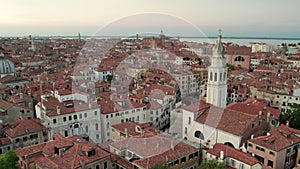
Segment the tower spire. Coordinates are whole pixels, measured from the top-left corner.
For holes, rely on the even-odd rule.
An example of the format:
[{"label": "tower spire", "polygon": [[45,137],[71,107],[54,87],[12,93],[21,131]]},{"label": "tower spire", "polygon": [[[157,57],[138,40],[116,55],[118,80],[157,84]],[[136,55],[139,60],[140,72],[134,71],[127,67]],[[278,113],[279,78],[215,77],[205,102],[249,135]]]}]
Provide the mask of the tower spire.
[{"label": "tower spire", "polygon": [[218,38],[216,44],[213,48],[213,57],[224,57],[225,51],[225,47],[223,46],[222,39],[222,34],[221,36],[222,31],[223,30],[219,29],[219,33]]},{"label": "tower spire", "polygon": [[222,37],[221,33],[221,29],[219,29],[219,33],[217,41],[214,47],[213,48],[213,55],[211,59],[211,64],[208,68],[208,75],[207,96],[207,102],[208,102],[215,106],[224,108],[226,107],[227,87],[227,75],[226,58],[224,57],[225,49],[225,48],[222,43],[221,37]]}]

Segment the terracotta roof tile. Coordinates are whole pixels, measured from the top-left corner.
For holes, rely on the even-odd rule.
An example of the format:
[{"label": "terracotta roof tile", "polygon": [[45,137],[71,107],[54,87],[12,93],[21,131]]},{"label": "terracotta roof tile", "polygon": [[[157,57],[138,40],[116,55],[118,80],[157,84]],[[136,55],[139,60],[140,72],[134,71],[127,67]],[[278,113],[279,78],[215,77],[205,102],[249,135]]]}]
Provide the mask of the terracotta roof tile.
[{"label": "terracotta roof tile", "polygon": [[249,154],[243,152],[234,148],[223,144],[217,143],[213,146],[213,148],[208,150],[207,152],[214,155],[218,157],[220,157],[220,152],[223,151],[224,153],[224,158],[229,157],[235,159],[251,166],[252,166],[260,162],[254,157]]},{"label": "terracotta roof tile", "polygon": [[300,130],[293,129],[287,126],[282,124],[277,128],[270,131],[270,135],[264,136],[260,136],[247,141],[250,142],[251,142],[261,146],[275,151],[279,151],[285,148],[292,146],[292,145],[300,143],[300,139],[299,137],[295,135],[295,133],[299,134],[300,132]]},{"label": "terracotta roof tile", "polygon": [[232,110],[228,109],[224,109],[213,106],[211,106],[208,111],[206,111],[202,114],[196,119],[197,122],[211,126],[229,133],[240,136],[241,135],[247,130],[252,123],[257,117],[253,115],[247,114]]},{"label": "terracotta roof tile", "polygon": [[13,138],[25,135],[32,133],[36,133],[42,131],[44,128],[45,127],[41,124],[40,123],[38,119],[21,119],[23,120],[18,119],[17,120],[9,124],[9,128],[8,128],[4,131],[9,137]]}]

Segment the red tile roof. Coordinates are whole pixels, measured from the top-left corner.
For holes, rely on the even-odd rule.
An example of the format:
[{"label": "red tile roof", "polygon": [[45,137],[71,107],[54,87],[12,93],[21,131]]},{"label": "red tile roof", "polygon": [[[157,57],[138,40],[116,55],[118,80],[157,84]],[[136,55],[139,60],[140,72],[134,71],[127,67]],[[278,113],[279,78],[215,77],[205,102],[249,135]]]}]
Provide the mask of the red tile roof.
[{"label": "red tile roof", "polygon": [[[42,104],[46,107],[47,111],[51,110],[49,111],[51,112],[46,115],[50,117],[53,116],[57,116],[57,106],[61,107],[60,108],[60,114],[68,114],[76,112],[74,111],[79,111],[88,110],[89,108],[89,104],[85,103],[81,101],[76,100],[70,101],[66,101],[62,103],[59,102],[58,99],[54,98],[46,98],[48,99],[42,102]],[[100,106],[96,103],[92,103],[92,108],[97,108]],[[73,106],[71,107],[66,107],[65,104],[68,103],[73,104]]]},{"label": "red tile roof", "polygon": [[[182,142],[180,142],[174,146],[174,149],[169,149],[166,151],[155,155],[150,157],[141,159],[132,162],[135,164],[144,168],[150,168],[159,163],[166,164],[170,161],[172,161],[188,155],[192,153],[198,152],[199,150],[198,148],[188,145]],[[151,148],[154,148],[155,150],[156,147],[157,146],[153,147]],[[151,147],[147,146],[150,150]]]},{"label": "red tile roof", "polygon": [[219,108],[220,107],[211,106],[208,111],[206,111],[202,114],[196,119],[197,122],[211,126],[224,131],[235,135],[240,136],[245,132],[257,117],[254,115],[247,114],[232,110]]},{"label": "red tile roof", "polygon": [[159,134],[152,137],[141,138],[135,137],[129,137],[128,139],[116,142],[110,144],[110,146],[116,148],[120,150],[127,149],[141,157],[145,158],[159,154],[160,154],[171,149],[172,145],[174,146],[178,144],[180,142],[172,137],[164,134]]},{"label": "red tile roof", "polygon": [[0,108],[6,110],[6,111],[12,107],[16,105],[15,104],[10,102],[6,101],[0,99]]},{"label": "red tile roof", "polygon": [[0,140],[0,147],[6,145],[11,144],[11,142],[9,138],[5,137],[1,137]]},{"label": "red tile roof", "polygon": [[218,157],[220,157],[220,152],[223,151],[224,153],[224,158],[225,160],[227,156],[228,157],[235,159],[251,166],[255,165],[256,164],[260,162],[254,157],[249,154],[243,152],[232,147],[228,146],[225,145],[220,143],[216,143],[213,147],[213,148],[208,150],[207,152],[214,155]]},{"label": "red tile roof", "polygon": [[274,129],[269,132],[271,134],[266,136],[260,136],[247,141],[261,146],[278,152],[279,151],[286,148],[296,144],[300,143],[300,138],[294,134],[296,133],[300,133],[300,130],[294,129],[282,124],[277,128]]},{"label": "red tile roof", "polygon": [[[103,150],[99,147],[87,141],[79,136],[72,136],[65,138],[58,134],[54,134],[55,140],[31,146],[25,148],[17,149],[16,152],[19,157],[24,159],[26,155],[29,159],[27,160],[32,160],[34,157],[38,165],[45,166],[52,166],[49,168],[60,168],[67,169],[72,168],[77,168],[81,167],[81,163],[84,161],[86,165],[110,156],[110,153]],[[88,157],[86,152],[93,149],[95,150],[95,155]],[[60,155],[55,152],[55,148],[62,149],[63,154]]]},{"label": "red tile roof", "polygon": [[133,122],[128,121],[130,122],[119,123],[121,124],[112,125],[112,128],[114,128],[124,133],[125,133],[125,129],[127,129],[129,133],[130,136],[137,136],[141,135],[141,133],[137,131],[136,132],[136,128],[137,126],[141,128],[145,132],[144,135],[152,135],[152,136],[156,134],[154,134],[155,128],[149,126],[151,125],[147,123],[142,124],[138,124]]},{"label": "red tile roof", "polygon": [[11,123],[9,123],[9,128],[5,129],[5,134],[12,138],[18,137],[29,134],[34,133],[36,133],[41,131],[45,128],[44,127],[41,123],[40,125],[39,119],[21,119],[23,120],[18,119],[17,120]]},{"label": "red tile roof", "polygon": [[112,154],[112,160],[113,162],[118,164],[127,169],[133,169],[134,167],[135,166],[126,160],[122,158],[118,155],[112,153],[111,156]]},{"label": "red tile roof", "polygon": [[254,115],[258,115],[260,111],[262,112],[262,116],[268,117],[267,116],[269,111],[271,117],[278,119],[280,115],[280,110],[278,109],[273,108],[269,107],[265,104],[259,104],[263,102],[255,101],[254,102],[246,103],[234,103],[227,106],[227,109],[229,109],[237,111],[248,114]]}]

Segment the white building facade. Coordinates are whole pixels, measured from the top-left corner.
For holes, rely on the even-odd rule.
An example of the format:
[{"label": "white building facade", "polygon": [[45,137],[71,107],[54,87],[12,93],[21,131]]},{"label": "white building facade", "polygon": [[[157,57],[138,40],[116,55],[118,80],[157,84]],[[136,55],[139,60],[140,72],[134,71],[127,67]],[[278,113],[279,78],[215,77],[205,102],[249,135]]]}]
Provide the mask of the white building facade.
[{"label": "white building facade", "polygon": [[213,54],[211,64],[208,68],[208,75],[207,96],[207,102],[210,103],[215,106],[224,108],[226,107],[227,89],[227,75],[226,58],[224,57],[225,49],[225,48],[222,43],[221,38],[221,34],[219,34],[218,39],[216,44],[213,48]]}]

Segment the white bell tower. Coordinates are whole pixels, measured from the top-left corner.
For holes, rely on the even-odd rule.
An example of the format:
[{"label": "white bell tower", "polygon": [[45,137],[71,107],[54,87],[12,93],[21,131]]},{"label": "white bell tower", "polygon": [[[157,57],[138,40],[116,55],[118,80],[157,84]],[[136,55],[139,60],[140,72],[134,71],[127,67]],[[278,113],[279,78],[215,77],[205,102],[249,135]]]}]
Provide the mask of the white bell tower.
[{"label": "white bell tower", "polygon": [[226,106],[227,100],[226,102],[227,96],[227,73],[226,58],[224,57],[225,49],[225,48],[222,43],[221,38],[222,38],[221,34],[221,30],[219,30],[219,33],[216,45],[213,48],[213,55],[211,60],[211,64],[208,68],[208,75],[207,96],[207,102],[210,103],[215,106],[225,108]]}]

